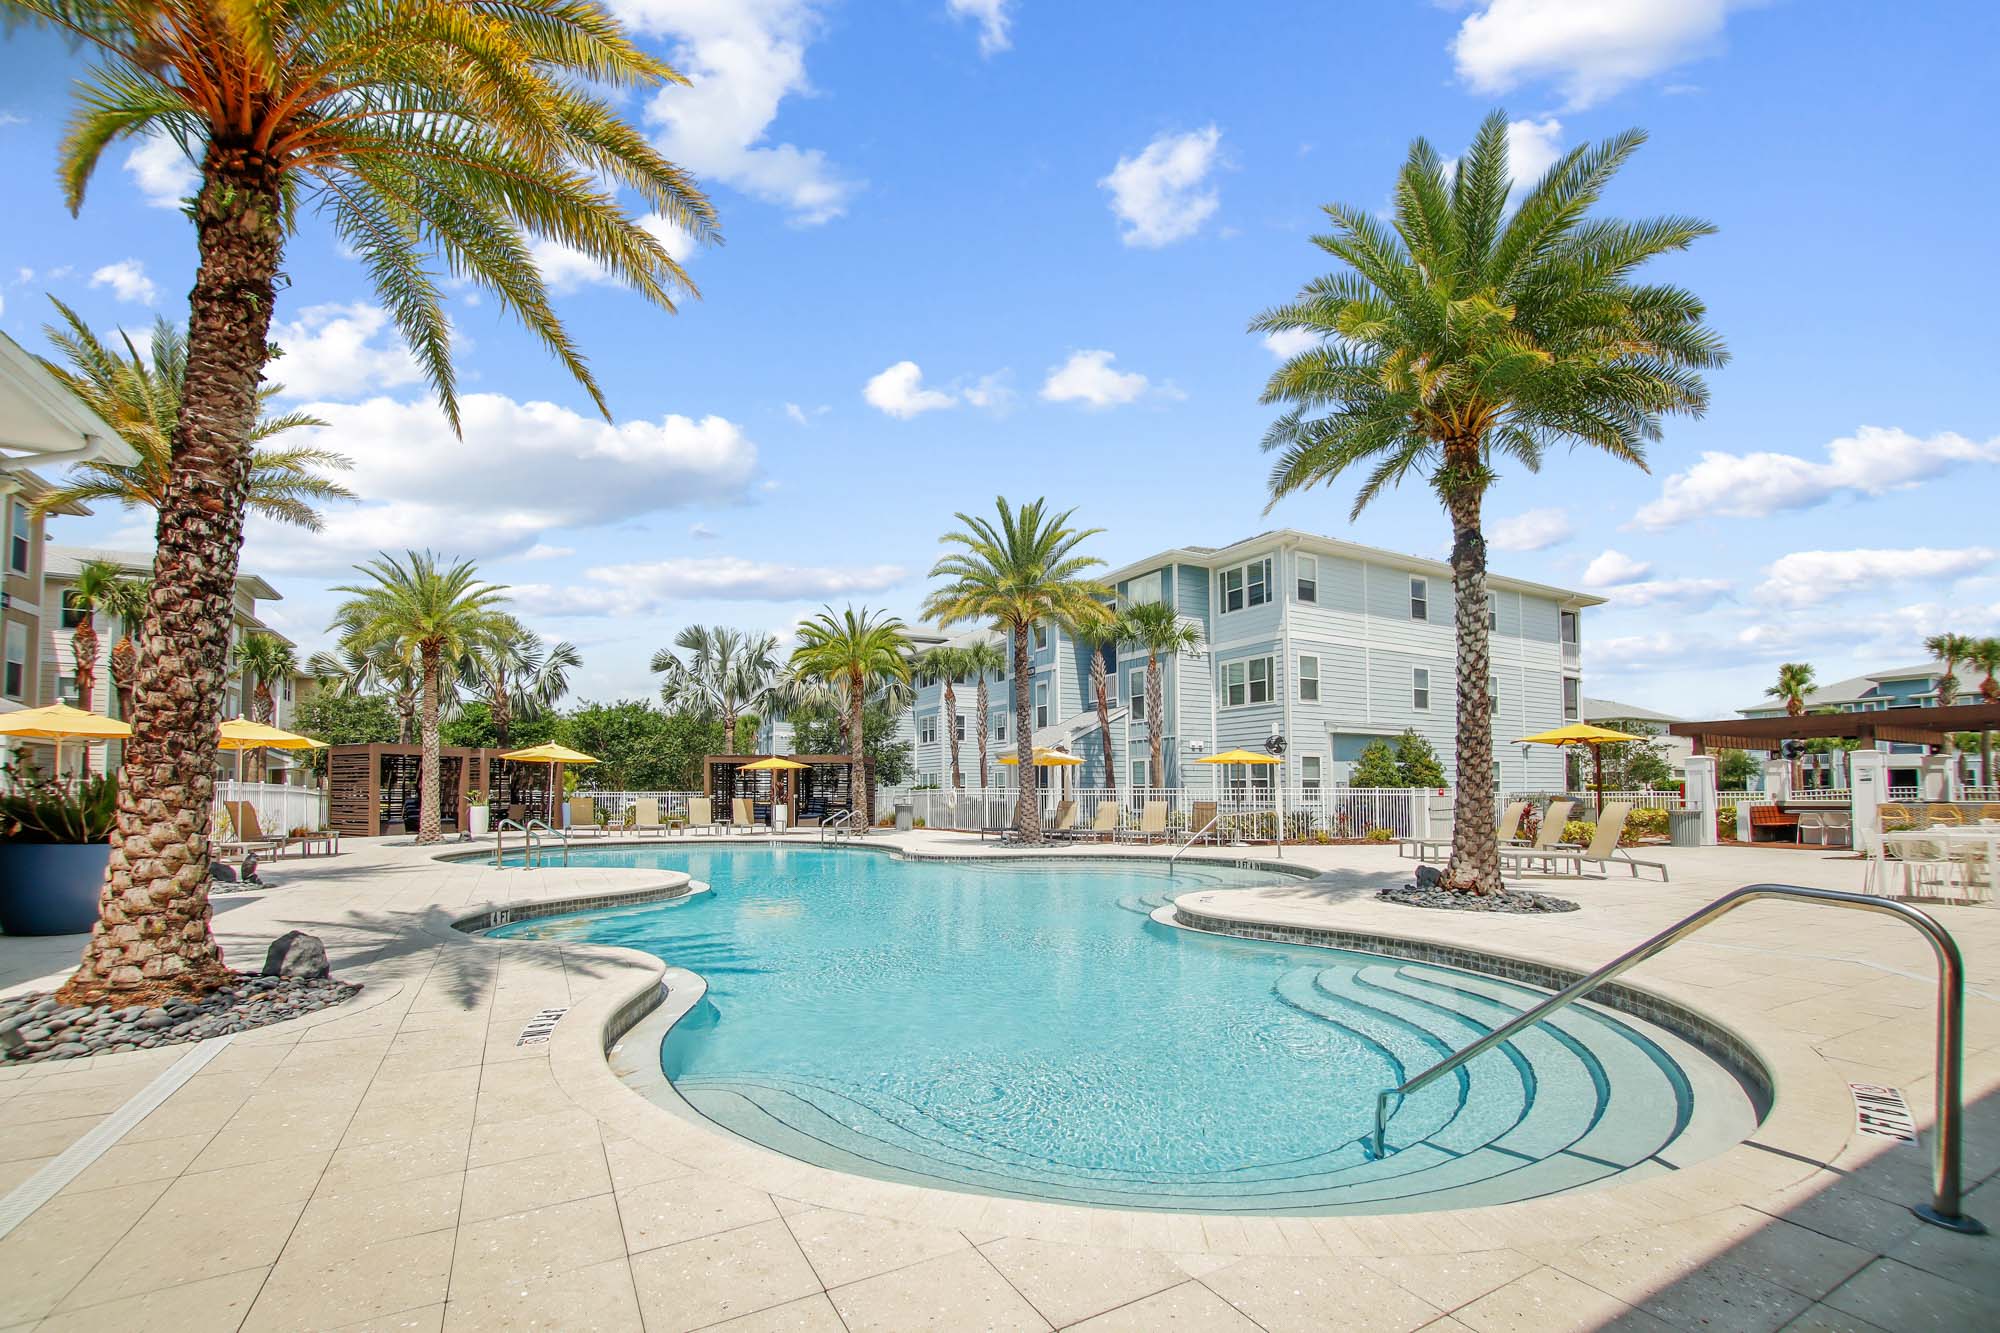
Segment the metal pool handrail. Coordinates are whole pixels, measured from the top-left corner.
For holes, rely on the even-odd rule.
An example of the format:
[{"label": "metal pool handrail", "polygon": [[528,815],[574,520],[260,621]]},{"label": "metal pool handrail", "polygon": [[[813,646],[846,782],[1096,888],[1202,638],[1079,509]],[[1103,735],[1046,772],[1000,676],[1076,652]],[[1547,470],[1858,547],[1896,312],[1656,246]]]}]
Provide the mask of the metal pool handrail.
[{"label": "metal pool handrail", "polygon": [[822,820],[819,827],[820,841],[825,843],[830,833],[836,841],[841,836],[853,837],[853,826],[858,816],[858,811],[844,809]]},{"label": "metal pool handrail", "polygon": [[1220,822],[1222,816],[1218,815],[1214,816],[1200,829],[1195,831],[1169,858],[1169,868],[1171,873],[1181,855],[1204,836]]},{"label": "metal pool handrail", "polygon": [[532,866],[532,853],[536,843],[535,836],[520,823],[509,818],[504,818],[493,829],[496,840],[495,868],[501,868],[504,863],[504,831],[510,827],[523,833],[524,855],[524,866]]},{"label": "metal pool handrail", "polygon": [[1757,884],[1738,889],[1704,907],[1395,1088],[1379,1091],[1371,1147],[1374,1158],[1384,1157],[1389,1098],[1403,1098],[1594,991],[1626,971],[1746,903],[1765,898],[1791,899],[1890,915],[1909,923],[1930,941],[1938,963],[1936,1055],[1936,1109],[1932,1137],[1932,1197],[1930,1203],[1911,1206],[1914,1214],[1928,1223],[1966,1234],[1984,1234],[1986,1227],[1960,1211],[1963,1014],[1963,960],[1953,937],[1930,915],[1905,903],[1877,896],[1779,884]]},{"label": "metal pool handrail", "polygon": [[569,866],[569,834],[567,829],[556,829],[540,818],[533,818],[527,821],[525,828],[530,834],[538,827],[545,833],[557,839],[562,847],[564,868]]}]

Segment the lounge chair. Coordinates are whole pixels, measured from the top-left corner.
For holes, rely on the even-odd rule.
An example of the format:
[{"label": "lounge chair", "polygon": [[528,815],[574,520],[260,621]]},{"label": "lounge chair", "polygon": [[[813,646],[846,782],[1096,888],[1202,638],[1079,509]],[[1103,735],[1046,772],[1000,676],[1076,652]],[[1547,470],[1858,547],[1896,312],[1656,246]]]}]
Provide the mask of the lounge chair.
[{"label": "lounge chair", "polygon": [[1641,867],[1660,870],[1663,883],[1670,877],[1665,863],[1637,859],[1618,844],[1632,807],[1626,802],[1610,802],[1603,805],[1590,845],[1578,850],[1574,845],[1527,849],[1501,849],[1502,870],[1507,873],[1533,873],[1525,867],[1540,866],[1544,874],[1586,877],[1586,866],[1599,867],[1595,878],[1607,878],[1610,865],[1623,864],[1635,879]]},{"label": "lounge chair", "polygon": [[1116,835],[1120,810],[1116,800],[1106,799],[1099,802],[1093,822],[1086,828],[1057,831],[1059,836],[1076,841],[1109,841]]},{"label": "lounge chair", "polygon": [[1519,826],[1530,804],[1526,801],[1518,801],[1507,804],[1497,827],[1497,839],[1502,846],[1522,844],[1519,834]]},{"label": "lounge chair", "polygon": [[573,833],[589,832],[598,833],[602,831],[597,823],[595,803],[592,797],[585,796],[572,796],[567,803],[569,829]]},{"label": "lounge chair", "polygon": [[629,809],[632,817],[627,827],[638,836],[644,837],[647,831],[665,833],[667,825],[662,822],[657,798],[637,798]]},{"label": "lounge chair", "polygon": [[742,829],[746,830],[756,827],[753,799],[738,797],[731,801],[731,824],[733,829]]},{"label": "lounge chair", "polygon": [[1543,814],[1535,839],[1530,843],[1516,837],[1513,845],[1540,852],[1562,849],[1576,850],[1576,845],[1563,843],[1562,837],[1576,803],[1569,800],[1557,800],[1551,802]]},{"label": "lounge chair", "polygon": [[282,837],[271,837],[263,832],[255,806],[247,801],[224,801],[223,805],[231,834],[219,842],[211,841],[211,852],[229,855],[241,855],[251,851],[268,851],[275,855],[280,854],[289,839]]},{"label": "lounge chair", "polygon": [[717,831],[718,825],[712,814],[712,800],[707,797],[690,797],[688,804],[687,824],[691,832],[700,831],[712,834]]},{"label": "lounge chair", "polygon": [[1076,831],[1077,805],[1071,798],[1060,801],[1052,818],[1044,831],[1055,836],[1066,836]]},{"label": "lounge chair", "polygon": [[1188,832],[1190,841],[1221,843],[1221,831],[1218,816],[1218,803],[1213,801],[1198,801],[1192,803]]},{"label": "lounge chair", "polygon": [[1168,837],[1167,826],[1168,803],[1164,800],[1152,799],[1145,802],[1138,827],[1118,830],[1114,839],[1119,842],[1146,842],[1163,841]]}]

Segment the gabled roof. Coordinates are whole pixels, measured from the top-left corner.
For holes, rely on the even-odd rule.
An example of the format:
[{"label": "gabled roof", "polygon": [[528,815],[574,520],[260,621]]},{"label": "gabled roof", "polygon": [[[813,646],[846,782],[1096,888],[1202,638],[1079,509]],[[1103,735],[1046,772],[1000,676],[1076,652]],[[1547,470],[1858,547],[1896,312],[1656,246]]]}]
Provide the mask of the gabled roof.
[{"label": "gabled roof", "polygon": [[1581,701],[1583,721],[1590,722],[1613,720],[1624,720],[1663,723],[1671,723],[1684,719],[1641,707],[1609,700],[1584,697]]},{"label": "gabled roof", "polygon": [[[1822,685],[1806,696],[1804,702],[1808,710],[1858,702],[1873,696],[1877,686],[1885,682],[1921,679],[1931,682],[1932,688],[1944,675],[1943,663],[1932,662],[1914,666],[1879,670]],[[1735,710],[1745,715],[1757,712],[1783,711],[1782,701],[1767,697],[1756,703]],[[1979,681],[1965,668],[1961,667],[1956,674],[1960,696],[1976,694]]]}]

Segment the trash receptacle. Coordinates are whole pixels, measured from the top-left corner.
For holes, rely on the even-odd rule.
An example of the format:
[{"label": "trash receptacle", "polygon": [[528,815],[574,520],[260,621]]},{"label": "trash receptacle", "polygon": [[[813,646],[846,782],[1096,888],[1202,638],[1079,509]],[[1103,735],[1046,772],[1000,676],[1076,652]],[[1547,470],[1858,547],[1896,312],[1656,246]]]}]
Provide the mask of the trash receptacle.
[{"label": "trash receptacle", "polygon": [[1691,847],[1700,846],[1702,841],[1701,811],[1697,809],[1669,811],[1669,827],[1670,845],[1678,847]]},{"label": "trash receptacle", "polygon": [[896,799],[894,806],[895,829],[899,832],[908,832],[914,828],[913,801],[906,797]]}]

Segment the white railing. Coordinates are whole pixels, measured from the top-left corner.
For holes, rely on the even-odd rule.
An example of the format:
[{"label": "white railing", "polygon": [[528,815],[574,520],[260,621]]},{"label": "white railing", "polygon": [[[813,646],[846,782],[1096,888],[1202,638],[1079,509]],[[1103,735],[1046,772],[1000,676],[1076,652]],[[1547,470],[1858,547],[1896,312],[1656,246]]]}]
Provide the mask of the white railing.
[{"label": "white railing", "polygon": [[1886,799],[1891,802],[1917,802],[1925,799],[1921,787],[1917,786],[1892,786],[1887,789]]},{"label": "white railing", "polygon": [[687,815],[689,799],[701,797],[702,793],[697,791],[599,791],[580,789],[573,795],[590,798],[595,804],[595,808],[613,828],[623,823],[626,811],[642,798],[656,800],[662,821],[674,814]]},{"label": "white railing", "polygon": [[[1214,804],[1223,832],[1242,839],[1268,841],[1277,835],[1279,799],[1268,787],[1221,795],[1180,788],[1090,788],[1061,791],[1050,785],[1039,793],[1045,825],[1054,819],[1063,801],[1075,802],[1074,828],[1087,829],[1095,825],[1104,802],[1117,801],[1121,826],[1135,826],[1149,801],[1166,802],[1169,836],[1180,837],[1192,832],[1195,806]],[[1361,838],[1373,829],[1387,829],[1393,836],[1410,836],[1416,806],[1428,793],[1406,789],[1364,789],[1335,786],[1313,790],[1293,789],[1283,793],[1286,838],[1296,842]],[[1011,788],[915,790],[908,793],[914,819],[926,827],[973,831],[1005,828],[1012,823],[1018,792]]]},{"label": "white railing", "polygon": [[[1684,796],[1676,790],[1607,790],[1602,793],[1602,802],[1625,802],[1636,808],[1657,808],[1675,810],[1688,808]],[[1503,793],[1498,803],[1503,808],[1508,803],[1525,800],[1540,808],[1555,799],[1564,799],[1594,808],[1601,797],[1594,789],[1563,793],[1540,790],[1517,790]]]},{"label": "white railing", "polygon": [[1853,788],[1817,787],[1794,788],[1784,802],[1788,805],[1808,805],[1851,806],[1853,802]]},{"label": "white railing", "polygon": [[297,787],[285,784],[250,782],[237,783],[227,780],[218,784],[218,800],[247,801],[256,809],[259,825],[265,832],[274,836],[301,828],[317,832],[325,827],[324,793],[320,788]]},{"label": "white railing", "polygon": [[2000,802],[2000,786],[1986,786],[1966,785],[1963,789],[1962,799],[1966,801]]}]

